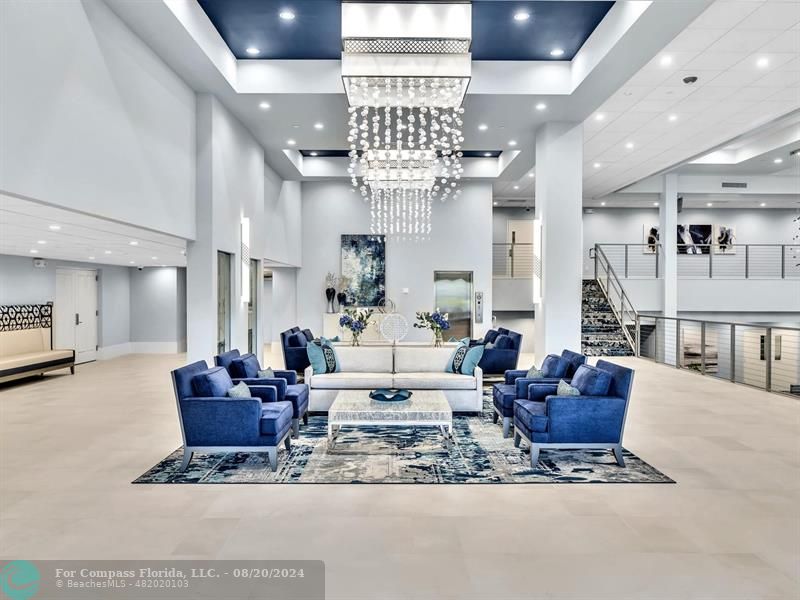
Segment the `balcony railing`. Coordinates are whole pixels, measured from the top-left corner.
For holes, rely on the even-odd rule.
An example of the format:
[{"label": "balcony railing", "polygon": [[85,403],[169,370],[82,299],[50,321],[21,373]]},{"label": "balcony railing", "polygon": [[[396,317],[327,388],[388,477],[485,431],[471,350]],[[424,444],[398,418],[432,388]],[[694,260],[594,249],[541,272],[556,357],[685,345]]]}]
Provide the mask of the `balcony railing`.
[{"label": "balcony railing", "polygon": [[[677,249],[677,274],[679,278],[692,279],[800,279],[800,245],[777,244],[697,245],[678,244]],[[657,279],[663,276],[663,246],[659,244],[599,244],[593,250],[593,254],[601,247],[608,262],[619,278]]]},{"label": "balcony railing", "polygon": [[534,268],[533,245],[529,243],[495,243],[493,246],[493,277],[498,278],[527,279],[532,279]]},{"label": "balcony railing", "polygon": [[681,369],[687,369],[705,375],[752,386],[768,391],[800,396],[800,328],[780,327],[644,315],[640,314],[636,322],[636,344],[638,356]]}]

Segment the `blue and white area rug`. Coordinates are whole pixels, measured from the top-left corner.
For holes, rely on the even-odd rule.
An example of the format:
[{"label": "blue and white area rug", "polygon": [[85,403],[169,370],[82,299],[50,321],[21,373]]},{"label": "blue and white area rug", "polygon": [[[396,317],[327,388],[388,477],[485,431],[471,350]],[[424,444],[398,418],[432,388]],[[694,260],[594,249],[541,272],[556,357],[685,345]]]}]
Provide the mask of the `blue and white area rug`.
[{"label": "blue and white area rug", "polygon": [[327,445],[327,421],[325,416],[311,416],[308,426],[301,426],[299,439],[293,440],[289,454],[281,447],[278,454],[278,471],[273,474],[267,463],[265,454],[235,453],[207,455],[196,454],[184,474],[178,471],[183,449],[178,449],[133,482],[145,484],[166,483],[228,484],[311,483],[520,484],[543,483],[675,483],[672,479],[628,451],[624,451],[626,467],[618,467],[610,450],[542,450],[537,468],[531,470],[529,451],[524,440],[520,449],[514,447],[512,438],[503,439],[501,425],[492,423],[491,392],[485,391],[484,410],[480,416],[454,416],[454,443],[448,446],[436,428],[371,427],[342,429],[332,451]]}]

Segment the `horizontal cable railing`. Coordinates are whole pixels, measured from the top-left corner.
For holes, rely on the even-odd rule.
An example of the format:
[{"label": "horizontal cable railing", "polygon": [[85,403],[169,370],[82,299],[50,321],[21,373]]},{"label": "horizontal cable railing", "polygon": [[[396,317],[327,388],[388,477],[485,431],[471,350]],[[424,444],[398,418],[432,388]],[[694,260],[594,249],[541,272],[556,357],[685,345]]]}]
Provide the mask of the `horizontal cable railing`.
[{"label": "horizontal cable railing", "polygon": [[[677,254],[677,276],[681,278],[714,279],[800,279],[800,245],[778,244],[739,244],[735,245],[701,244],[694,245],[678,244],[675,250]],[[661,278],[663,273],[664,250],[662,244],[599,244],[613,269],[620,278]]]},{"label": "horizontal cable railing", "polygon": [[710,321],[643,315],[639,314],[636,325],[636,348],[638,356],[678,368],[691,370],[701,374],[751,386],[768,391],[800,396],[800,328],[776,327],[765,325]]},{"label": "horizontal cable railing", "polygon": [[495,243],[493,246],[493,277],[498,278],[531,279],[533,276],[533,244],[527,243]]}]

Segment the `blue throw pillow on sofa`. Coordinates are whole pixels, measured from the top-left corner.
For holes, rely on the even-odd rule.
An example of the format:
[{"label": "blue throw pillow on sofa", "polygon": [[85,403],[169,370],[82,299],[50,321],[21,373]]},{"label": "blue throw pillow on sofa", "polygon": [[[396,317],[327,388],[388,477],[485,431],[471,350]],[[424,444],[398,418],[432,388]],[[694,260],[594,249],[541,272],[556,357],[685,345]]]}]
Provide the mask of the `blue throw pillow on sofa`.
[{"label": "blue throw pillow on sofa", "polygon": [[473,376],[475,368],[478,364],[484,353],[484,345],[469,346],[462,341],[456,348],[451,356],[445,369],[446,372]]},{"label": "blue throw pillow on sofa", "polygon": [[306,347],[308,358],[314,374],[321,374],[339,372],[341,371],[335,350],[328,340],[322,338],[319,345],[316,343],[309,343]]},{"label": "blue throw pillow on sofa", "polygon": [[607,372],[589,365],[581,365],[577,370],[571,381],[571,385],[579,390],[582,396],[604,396],[608,394],[612,380],[612,376]]}]

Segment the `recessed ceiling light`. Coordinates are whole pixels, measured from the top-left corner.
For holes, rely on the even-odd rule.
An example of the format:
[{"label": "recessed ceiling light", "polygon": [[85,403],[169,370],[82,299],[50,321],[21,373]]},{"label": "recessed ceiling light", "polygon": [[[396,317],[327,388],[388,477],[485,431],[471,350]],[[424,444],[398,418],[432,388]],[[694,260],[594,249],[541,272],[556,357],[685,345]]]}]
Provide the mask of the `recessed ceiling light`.
[{"label": "recessed ceiling light", "polygon": [[489,152],[485,152],[484,155],[484,157],[492,157],[492,154]]},{"label": "recessed ceiling light", "polygon": [[57,224],[50,224],[48,228],[53,231],[57,231],[61,229],[61,226]]},{"label": "recessed ceiling light", "polygon": [[108,255],[112,254],[112,251],[108,250],[106,250],[105,249],[104,254]]},{"label": "recessed ceiling light", "polygon": [[757,67],[761,68],[765,68],[769,66],[769,59],[766,57],[760,57],[756,62]]},{"label": "recessed ceiling light", "polygon": [[529,178],[533,178],[535,177],[535,173],[531,172],[527,174]]},{"label": "recessed ceiling light", "polygon": [[139,243],[138,241],[134,240],[133,240],[129,242],[129,245],[133,246],[137,246]]},{"label": "recessed ceiling light", "polygon": [[781,164],[783,161],[783,159],[781,158],[775,158],[773,162],[776,164]]},{"label": "recessed ceiling light", "polygon": [[488,125],[484,124],[479,124],[478,129],[481,131],[485,131],[488,129]]},{"label": "recessed ceiling light", "polygon": [[596,161],[593,165],[593,166],[595,169],[599,169],[602,166],[601,163],[597,162]]},{"label": "recessed ceiling light", "polygon": [[43,245],[47,243],[47,241],[45,240],[39,240],[38,239],[37,244]]},{"label": "recessed ceiling light", "polygon": [[529,20],[530,16],[530,13],[526,11],[522,10],[521,10],[514,13],[513,18],[516,21],[521,22]]},{"label": "recessed ceiling light", "polygon": [[290,146],[294,146],[296,143],[297,142],[293,139],[288,139],[286,143]]},{"label": "recessed ceiling light", "polygon": [[267,101],[263,101],[259,103],[259,108],[263,110],[267,110],[271,107],[270,103],[266,102]]},{"label": "recessed ceiling light", "polygon": [[292,10],[288,9],[284,9],[280,11],[279,16],[282,20],[289,21],[291,21],[295,19],[295,14]]},{"label": "recessed ceiling light", "polygon": [[495,206],[498,206],[499,203],[495,201],[494,203],[493,201],[493,205]]},{"label": "recessed ceiling light", "polygon": [[519,185],[514,185],[513,188],[515,190],[519,190]]},{"label": "recessed ceiling light", "polygon": [[605,118],[605,114],[601,113],[597,113],[595,116],[595,120],[598,121],[603,121]]},{"label": "recessed ceiling light", "polygon": [[761,207],[765,207],[767,205],[766,202],[761,202],[760,205]]},{"label": "recessed ceiling light", "polygon": [[550,55],[553,57],[559,57],[563,55],[564,55],[564,50],[560,48],[555,48],[550,51]]},{"label": "recessed ceiling light", "polygon": [[653,206],[657,207],[659,206],[659,202],[653,202]]},{"label": "recessed ceiling light", "polygon": [[709,207],[713,206],[713,203],[712,202],[708,202],[707,201],[706,206]]},{"label": "recessed ceiling light", "polygon": [[90,256],[89,255],[88,260],[95,260],[95,257],[94,256]]},{"label": "recessed ceiling light", "polygon": [[659,63],[662,67],[666,67],[671,65],[673,61],[672,56],[668,55],[663,55],[660,59]]},{"label": "recessed ceiling light", "polygon": [[324,128],[324,124],[320,122],[318,122],[314,124],[314,128],[318,130],[322,130]]},{"label": "recessed ceiling light", "polygon": [[246,48],[245,52],[249,55],[254,56],[258,55],[261,51],[256,47],[251,47],[253,46]]},{"label": "recessed ceiling light", "polygon": [[510,140],[508,143],[509,146],[513,147],[517,145],[517,141],[515,140]]},{"label": "recessed ceiling light", "polygon": [[674,122],[677,121],[678,117],[676,114],[673,114],[669,115],[668,119],[670,122]]},{"label": "recessed ceiling light", "polygon": [[311,153],[310,151],[310,156],[314,157],[318,156],[318,153],[316,151],[312,151]]},{"label": "recessed ceiling light", "polygon": [[32,254],[38,254],[38,250],[35,249],[31,249],[29,252]]},{"label": "recessed ceiling light", "polygon": [[541,111],[545,110],[547,107],[548,106],[544,103],[539,103],[535,105],[536,110]]},{"label": "recessed ceiling light", "polygon": [[151,259],[154,260],[158,260],[158,257],[156,256],[152,256]]},{"label": "recessed ceiling light", "polygon": [[604,201],[599,204],[602,206],[606,206],[606,202]]},{"label": "recessed ceiling light", "polygon": [[634,147],[634,143],[632,142],[627,142],[625,145],[626,148],[629,149],[633,149]]},{"label": "recessed ceiling light", "polygon": [[136,262],[132,260],[128,262],[130,263],[128,264],[136,264]]}]

